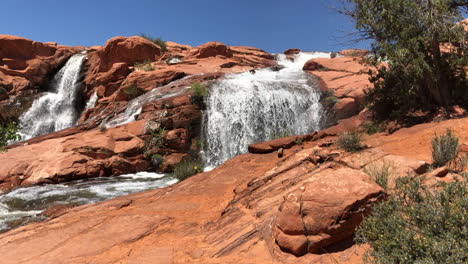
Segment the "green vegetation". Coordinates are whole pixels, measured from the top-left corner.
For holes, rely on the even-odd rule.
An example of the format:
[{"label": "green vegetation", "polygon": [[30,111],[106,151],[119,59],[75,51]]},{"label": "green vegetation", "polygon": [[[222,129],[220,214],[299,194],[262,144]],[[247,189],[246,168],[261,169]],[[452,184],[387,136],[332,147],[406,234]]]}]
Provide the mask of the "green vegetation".
[{"label": "green vegetation", "polygon": [[338,141],[337,139],[336,143],[340,148],[345,150],[349,152],[356,152],[361,150],[364,149],[364,145],[362,143],[362,135],[356,131],[352,131],[350,132],[346,132],[339,136]]},{"label": "green vegetation", "polygon": [[166,133],[165,128],[162,128],[151,131],[149,136],[146,140],[145,143],[144,152],[144,156],[148,159],[152,159],[154,155],[161,151],[162,147],[166,144],[166,140],[165,139]]},{"label": "green vegetation", "polygon": [[269,140],[273,140],[281,138],[288,137],[292,136],[292,131],[288,128],[283,128],[285,129],[281,129],[271,132],[268,137]]},{"label": "green vegetation", "polygon": [[338,98],[334,95],[334,90],[328,90],[324,93],[323,98],[324,98],[323,100],[326,104],[333,105],[337,103],[338,102]]},{"label": "green vegetation", "polygon": [[199,158],[189,158],[191,159],[186,159],[181,162],[174,167],[173,176],[180,181],[184,180],[194,175],[203,171],[203,163],[201,159]]},{"label": "green vegetation", "polygon": [[468,212],[468,193],[466,181],[458,181],[443,185],[440,191],[430,190],[421,183],[421,179],[417,178],[404,177],[396,179],[394,193],[386,200],[374,206],[371,215],[366,217],[356,233],[357,242],[370,244],[372,249],[368,252],[367,263],[383,264],[404,263],[446,263],[457,264],[468,263],[468,230],[467,226]]},{"label": "green vegetation", "polygon": [[192,104],[196,104],[200,106],[202,108],[204,108],[204,98],[209,95],[209,92],[205,85],[199,82],[195,82],[191,85],[190,89],[192,92],[191,100]]},{"label": "green vegetation", "polygon": [[381,123],[376,122],[372,121],[371,121],[364,123],[362,126],[366,134],[370,135],[384,131],[384,125]]},{"label": "green vegetation", "polygon": [[145,93],[145,91],[144,90],[139,88],[138,86],[134,85],[127,85],[123,90],[123,91],[127,96],[128,94],[128,99],[131,100]]},{"label": "green vegetation", "polygon": [[454,160],[458,157],[459,151],[459,142],[458,138],[454,136],[452,131],[448,128],[445,133],[446,134],[438,135],[436,134],[432,141],[432,151],[433,167],[441,167]]},{"label": "green vegetation", "polygon": [[149,35],[145,34],[140,34],[140,36],[152,42],[160,47],[163,53],[167,51],[167,48],[166,41],[162,40],[162,38],[158,37],[159,38],[155,38]]},{"label": "green vegetation", "polygon": [[372,55],[365,59],[366,63],[377,68],[369,72],[374,88],[366,92],[366,106],[375,112],[377,118],[386,119],[400,119],[415,110],[432,110],[438,107],[445,107],[455,104],[468,106],[468,83],[465,69],[468,65],[468,45],[466,45],[467,34],[459,23],[463,18],[462,14],[468,11],[468,4],[466,0],[377,0],[373,1],[363,0],[342,0],[343,6],[341,12],[351,17],[356,23],[357,35],[356,40],[373,40],[372,47]]},{"label": "green vegetation", "polygon": [[153,66],[151,61],[149,60],[139,63],[135,63],[134,66],[136,69],[144,71],[151,71],[155,70],[154,66]]},{"label": "green vegetation", "polygon": [[395,167],[390,163],[385,161],[379,164],[371,164],[369,165],[364,168],[364,172],[372,177],[378,185],[380,185],[383,189],[387,189],[388,187],[388,181],[393,172]]},{"label": "green vegetation", "polygon": [[14,122],[12,122],[5,125],[0,125],[0,151],[5,151],[5,146],[7,146],[9,141],[14,141],[19,140],[22,138],[21,137],[18,133],[19,128],[17,124]]}]

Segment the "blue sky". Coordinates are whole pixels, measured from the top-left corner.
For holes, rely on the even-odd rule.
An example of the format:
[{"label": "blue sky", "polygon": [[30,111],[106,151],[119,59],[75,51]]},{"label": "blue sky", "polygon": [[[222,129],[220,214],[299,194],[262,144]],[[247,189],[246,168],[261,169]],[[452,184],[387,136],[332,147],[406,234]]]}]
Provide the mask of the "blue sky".
[{"label": "blue sky", "polygon": [[0,34],[16,35],[39,41],[53,41],[65,45],[79,45],[84,46],[103,45],[107,39],[117,35],[128,36],[144,33],[167,40],[195,46],[210,41],[217,41],[232,45],[254,46],[272,52],[281,52],[288,48],[298,48],[305,50],[335,51],[352,47],[366,47],[365,43],[360,44],[348,43],[344,37],[348,33],[353,31],[353,25],[349,19],[338,14],[328,7],[338,4],[337,0],[186,0],[112,0],[1,0]]}]

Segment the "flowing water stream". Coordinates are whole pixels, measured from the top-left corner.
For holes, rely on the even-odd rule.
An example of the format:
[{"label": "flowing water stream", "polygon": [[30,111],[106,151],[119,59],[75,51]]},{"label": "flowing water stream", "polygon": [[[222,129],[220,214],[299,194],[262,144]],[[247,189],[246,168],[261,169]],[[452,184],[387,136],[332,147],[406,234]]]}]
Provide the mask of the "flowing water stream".
[{"label": "flowing water stream", "polygon": [[204,112],[203,132],[206,145],[203,157],[208,168],[212,168],[235,156],[246,152],[249,144],[265,141],[279,137],[309,133],[320,129],[322,114],[322,107],[320,103],[320,93],[317,81],[302,70],[304,63],[313,58],[325,57],[330,58],[330,53],[312,52],[302,52],[292,58],[282,54],[277,55],[277,63],[285,67],[281,70],[263,69],[255,71],[229,75],[211,87],[210,94],[206,100],[207,108]]},{"label": "flowing water stream", "polygon": [[77,94],[81,84],[79,81],[81,73],[82,66],[87,54],[74,54],[54,77],[50,85],[50,90],[34,101],[30,109],[20,117],[20,133],[22,140],[26,140],[38,136],[47,134],[74,126],[80,114],[77,110],[76,104]]},{"label": "flowing water stream", "polygon": [[28,223],[45,219],[46,218],[40,214],[45,210],[57,205],[82,205],[101,201],[133,193],[152,189],[165,187],[174,184],[177,180],[166,175],[162,174],[143,172],[138,172],[140,173],[123,175],[117,177],[101,178],[96,178],[88,180],[82,180],[58,184],[50,184],[19,188],[6,193],[0,194],[0,232]]},{"label": "flowing water stream", "polygon": [[[203,133],[206,140],[206,146],[203,156],[207,165],[213,167],[217,166],[233,156],[246,152],[248,144],[259,142],[281,136],[303,134],[319,129],[323,110],[319,102],[320,94],[316,80],[301,70],[307,60],[319,57],[329,57],[330,53],[303,52],[291,58],[281,54],[277,56],[278,64],[284,66],[282,70],[263,69],[252,72],[228,75],[213,86],[206,101],[207,108],[204,112],[203,125]],[[79,205],[97,202],[136,192],[163,187],[176,183],[176,179],[166,175],[146,172],[135,173],[116,177],[82,180],[59,184],[50,184],[18,188],[6,193],[0,193],[0,231],[8,230],[27,223],[44,219],[41,212],[57,205]],[[86,54],[77,54],[72,56],[63,68],[55,75],[50,91],[35,101],[30,109],[21,117],[22,137],[26,139],[74,126],[78,116],[75,105],[82,65]],[[171,92],[162,92],[160,88],[153,90],[129,102],[126,111],[102,123],[106,128],[133,122],[145,103],[154,100],[176,95],[183,91]],[[90,108],[94,106],[98,96],[93,95],[86,107]]]}]

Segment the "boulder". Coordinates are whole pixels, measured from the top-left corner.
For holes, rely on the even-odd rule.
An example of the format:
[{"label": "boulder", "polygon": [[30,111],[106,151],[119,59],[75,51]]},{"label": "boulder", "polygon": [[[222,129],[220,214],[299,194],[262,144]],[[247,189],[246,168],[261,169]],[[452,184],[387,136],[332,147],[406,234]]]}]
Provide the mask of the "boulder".
[{"label": "boulder", "polygon": [[335,170],[329,169],[315,175],[301,187],[289,193],[284,197],[284,201],[280,206],[276,220],[274,236],[279,247],[297,256],[301,256],[307,253],[324,253],[323,249],[336,243],[352,237],[355,230],[369,210],[371,205],[383,197],[383,190],[371,180],[369,176],[360,171],[346,168]]},{"label": "boulder", "polygon": [[339,119],[343,119],[348,118],[355,115],[359,113],[359,107],[354,98],[344,98],[340,100],[334,105],[333,109],[336,114],[336,118]]},{"label": "boulder", "polygon": [[192,50],[189,55],[190,58],[195,58],[199,59],[204,58],[219,56],[223,56],[229,58],[233,56],[232,51],[224,44],[217,42],[208,42],[197,47]]},{"label": "boulder", "polygon": [[99,72],[104,72],[109,70],[114,63],[119,63],[123,62],[132,65],[139,62],[148,61],[155,61],[161,54],[161,48],[152,42],[140,36],[135,36],[131,37],[115,37],[108,40],[103,48],[97,52],[100,59]]}]

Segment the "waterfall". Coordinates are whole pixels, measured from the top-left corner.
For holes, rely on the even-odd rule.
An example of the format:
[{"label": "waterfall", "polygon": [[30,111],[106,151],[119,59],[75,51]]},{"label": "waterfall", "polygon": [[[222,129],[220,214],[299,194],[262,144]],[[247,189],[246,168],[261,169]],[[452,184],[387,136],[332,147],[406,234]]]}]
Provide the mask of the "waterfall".
[{"label": "waterfall", "polygon": [[207,108],[204,112],[203,127],[205,146],[203,153],[204,160],[208,168],[216,166],[236,155],[247,152],[248,144],[261,142],[283,136],[304,134],[319,130],[322,113],[322,108],[319,102],[320,96],[317,80],[302,71],[302,67],[309,59],[323,57],[330,58],[330,53],[302,52],[292,58],[282,54],[277,55],[278,64],[285,67],[280,70],[263,69],[255,71],[229,75],[211,87],[210,94],[205,101]]},{"label": "waterfall", "polygon": [[74,54],[54,77],[50,85],[49,91],[34,101],[30,109],[20,117],[20,123],[22,140],[26,140],[30,138],[54,132],[73,126],[79,117],[79,113],[76,109],[76,97],[80,86],[79,77],[80,79],[82,65],[86,57],[86,54]]}]

